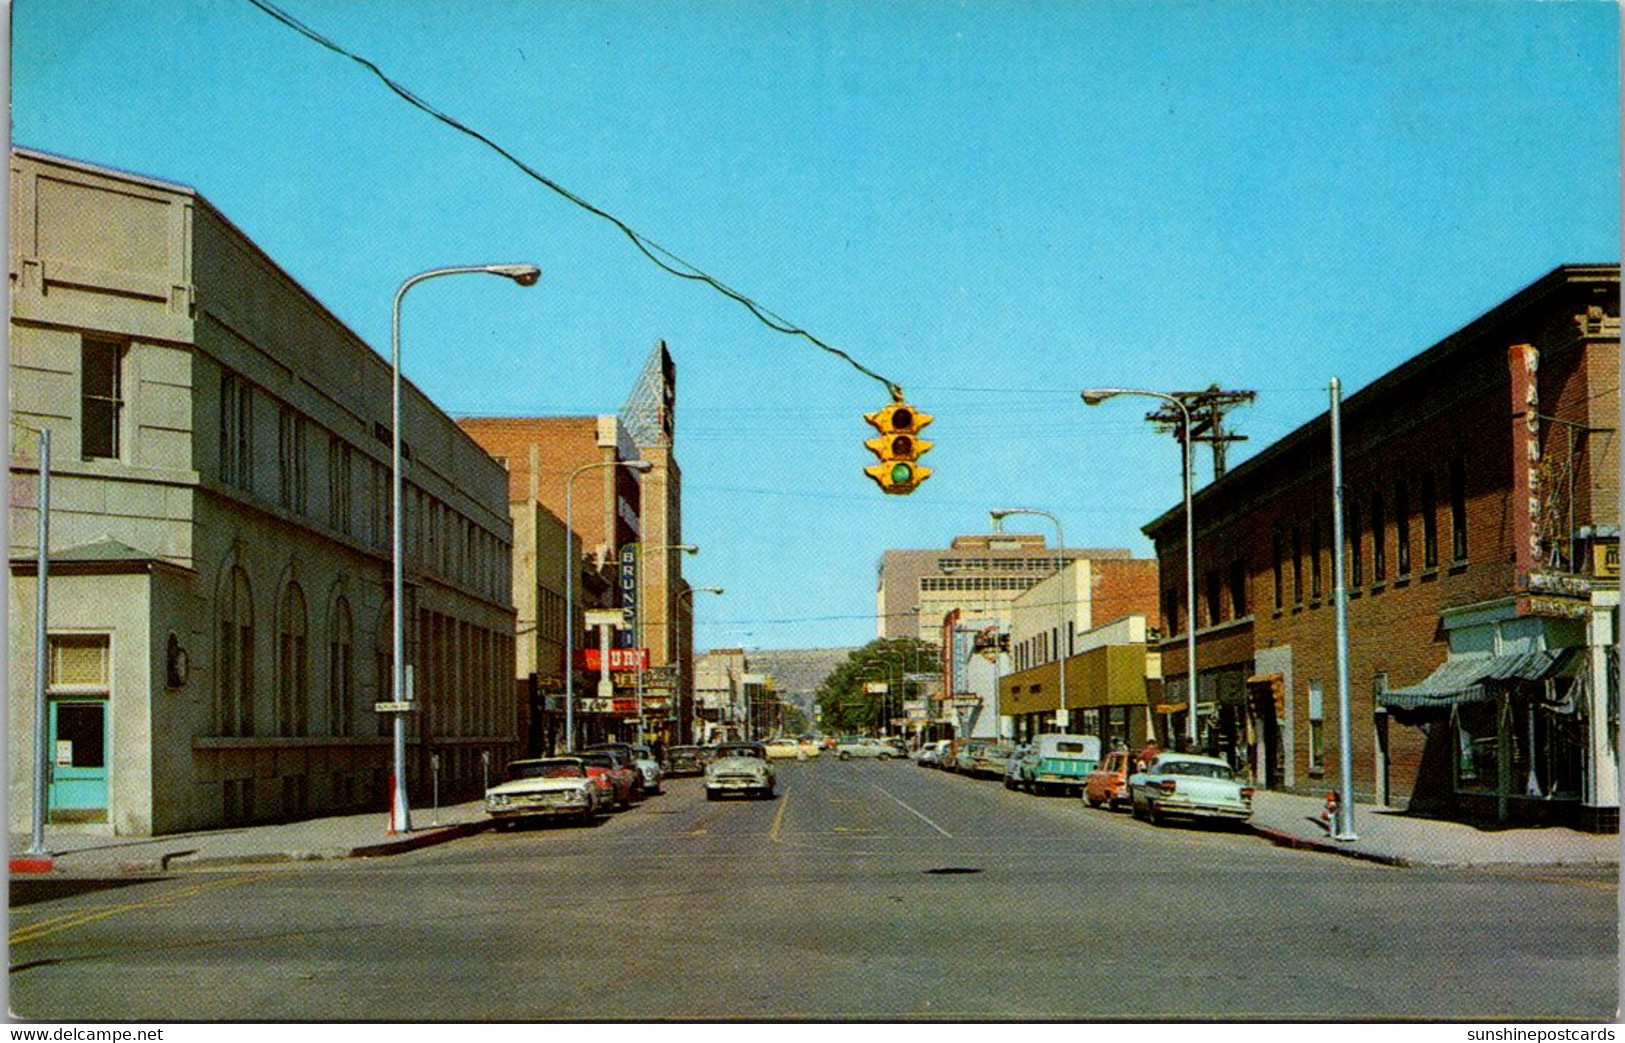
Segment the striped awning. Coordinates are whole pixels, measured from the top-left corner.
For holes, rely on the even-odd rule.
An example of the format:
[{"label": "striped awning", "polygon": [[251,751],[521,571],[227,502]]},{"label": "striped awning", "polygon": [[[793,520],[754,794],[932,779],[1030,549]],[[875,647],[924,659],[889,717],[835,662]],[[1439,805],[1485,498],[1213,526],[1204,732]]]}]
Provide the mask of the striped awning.
[{"label": "striped awning", "polygon": [[1425,679],[1413,685],[1382,691],[1376,701],[1387,710],[1411,714],[1432,709],[1447,710],[1452,706],[1488,700],[1496,694],[1497,682],[1536,681],[1570,673],[1580,650],[1575,648],[1496,655],[1452,655]]}]

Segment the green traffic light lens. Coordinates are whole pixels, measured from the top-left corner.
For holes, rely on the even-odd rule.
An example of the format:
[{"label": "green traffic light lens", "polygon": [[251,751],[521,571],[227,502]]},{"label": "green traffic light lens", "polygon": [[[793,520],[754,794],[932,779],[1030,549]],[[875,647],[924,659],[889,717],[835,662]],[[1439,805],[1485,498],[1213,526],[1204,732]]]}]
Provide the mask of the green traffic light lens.
[{"label": "green traffic light lens", "polygon": [[898,484],[904,484],[912,480],[913,472],[912,468],[906,463],[898,463],[891,470],[890,475],[892,482]]}]

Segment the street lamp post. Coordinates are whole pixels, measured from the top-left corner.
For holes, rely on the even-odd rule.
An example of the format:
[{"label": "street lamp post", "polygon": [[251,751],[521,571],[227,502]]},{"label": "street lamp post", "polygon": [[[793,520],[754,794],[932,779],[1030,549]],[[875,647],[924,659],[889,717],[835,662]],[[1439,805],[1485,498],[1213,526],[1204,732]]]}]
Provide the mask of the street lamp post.
[{"label": "street lamp post", "polygon": [[1187,627],[1188,711],[1188,735],[1192,748],[1196,746],[1198,734],[1197,722],[1196,595],[1193,516],[1192,511],[1193,474],[1191,468],[1191,436],[1192,424],[1189,409],[1183,401],[1173,395],[1149,390],[1114,388],[1094,388],[1081,391],[1083,403],[1094,406],[1120,394],[1155,398],[1174,404],[1183,415],[1183,490],[1185,525],[1186,579],[1188,614]]},{"label": "street lamp post", "polygon": [[444,267],[421,272],[405,280],[394,295],[391,314],[392,404],[392,626],[393,648],[391,673],[393,712],[393,771],[391,832],[410,832],[410,814],[406,783],[406,717],[399,709],[405,702],[403,549],[402,476],[402,431],[400,317],[402,300],[408,289],[421,282],[446,275],[477,273],[498,275],[512,280],[522,287],[535,286],[541,275],[540,267],[530,264],[494,264],[490,265]]},{"label": "street lamp post", "polygon": [[[649,547],[641,547],[637,559],[638,609],[637,637],[635,643],[638,650],[637,690],[639,725],[639,742],[645,741],[646,726],[644,696],[644,669],[642,652],[644,648],[644,579],[643,562]],[[691,544],[666,544],[653,549],[664,551],[677,550],[693,556],[699,552],[699,547]],[[680,699],[674,696],[670,713],[675,717],[675,710],[680,707]],[[679,732],[675,726],[672,730],[674,737]],[[662,593],[666,590],[666,585],[662,583]]]},{"label": "street lamp post", "polygon": [[[677,714],[679,730],[681,727],[681,717],[682,685],[684,650],[679,646],[675,660],[676,665],[674,703]],[[677,604],[680,612],[681,599],[685,596],[691,597],[695,592],[704,592],[722,596],[725,592],[724,588],[718,587],[689,587],[679,591],[677,597]],[[692,638],[689,643],[692,647]]]},{"label": "street lamp post", "polygon": [[[1055,718],[1057,726],[1063,733],[1069,730],[1069,713],[1067,695],[1066,666],[1071,647],[1071,622],[1067,582],[1065,576],[1065,552],[1066,544],[1062,524],[1059,518],[1051,512],[1034,508],[1010,508],[990,511],[990,515],[996,523],[1011,515],[1033,515],[1046,517],[1055,524],[1057,531],[1057,575],[1061,588],[1058,606],[1060,625],[1058,630],[1059,694],[1059,708]],[[999,730],[995,721],[995,732]]]},{"label": "street lamp post", "polygon": [[[576,478],[587,470],[611,467],[625,467],[638,473],[647,473],[653,465],[647,460],[607,460],[586,464],[574,469],[567,478],[566,487],[565,566],[566,570],[566,628],[567,632],[565,674],[566,750],[575,750],[573,681],[574,675],[574,653],[578,634],[574,618],[574,578],[580,563],[576,549],[573,525],[573,485]],[[608,662],[599,664],[601,670],[608,670]]]}]

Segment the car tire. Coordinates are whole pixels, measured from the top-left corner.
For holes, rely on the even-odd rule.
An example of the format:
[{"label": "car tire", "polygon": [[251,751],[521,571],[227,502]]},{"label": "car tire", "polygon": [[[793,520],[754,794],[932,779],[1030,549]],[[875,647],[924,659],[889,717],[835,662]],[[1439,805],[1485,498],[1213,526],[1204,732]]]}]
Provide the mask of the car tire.
[{"label": "car tire", "polygon": [[841,752],[837,755],[839,761],[849,761],[851,758],[851,754],[846,752]]},{"label": "car tire", "polygon": [[1166,818],[1158,812],[1156,801],[1147,799],[1147,817],[1150,823],[1154,826],[1160,827],[1166,825]]},{"label": "car tire", "polygon": [[1144,811],[1141,804],[1138,800],[1131,798],[1130,804],[1131,816],[1138,821],[1144,818]]},{"label": "car tire", "polygon": [[706,799],[709,801],[715,801],[719,798],[719,794],[715,790],[707,789],[706,792]]}]

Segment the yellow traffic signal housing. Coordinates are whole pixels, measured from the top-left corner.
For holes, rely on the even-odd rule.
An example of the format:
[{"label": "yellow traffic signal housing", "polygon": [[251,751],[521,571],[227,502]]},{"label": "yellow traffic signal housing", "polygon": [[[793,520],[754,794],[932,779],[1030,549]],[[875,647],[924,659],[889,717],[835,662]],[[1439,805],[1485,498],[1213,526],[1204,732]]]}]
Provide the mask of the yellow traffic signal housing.
[{"label": "yellow traffic signal housing", "polygon": [[867,414],[865,419],[880,432],[880,436],[866,441],[865,446],[879,457],[881,463],[865,468],[865,472],[888,494],[903,495],[911,492],[933,472],[917,463],[919,457],[932,448],[933,443],[917,437],[920,430],[933,420],[932,416],[919,411],[905,402],[893,402],[875,413]]}]

